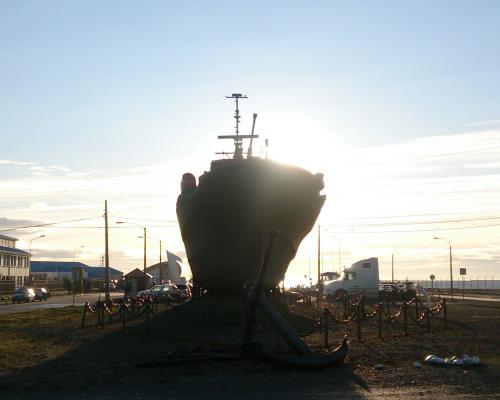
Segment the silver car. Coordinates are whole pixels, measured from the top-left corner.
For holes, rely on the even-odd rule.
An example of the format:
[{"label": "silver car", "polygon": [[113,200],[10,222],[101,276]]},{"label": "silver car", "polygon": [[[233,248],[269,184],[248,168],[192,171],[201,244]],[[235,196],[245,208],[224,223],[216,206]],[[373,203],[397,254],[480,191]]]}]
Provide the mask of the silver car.
[{"label": "silver car", "polygon": [[22,287],[18,287],[20,288],[16,288],[14,293],[11,295],[12,303],[29,302],[34,301],[35,297],[35,292],[32,288]]}]

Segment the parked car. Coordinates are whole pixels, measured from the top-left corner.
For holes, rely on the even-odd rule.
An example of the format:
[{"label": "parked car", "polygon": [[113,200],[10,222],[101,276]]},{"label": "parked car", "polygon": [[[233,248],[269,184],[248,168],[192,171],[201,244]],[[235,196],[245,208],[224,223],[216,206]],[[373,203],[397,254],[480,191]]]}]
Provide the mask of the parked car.
[{"label": "parked car", "polygon": [[20,288],[16,288],[14,293],[11,295],[12,303],[29,302],[35,300],[35,292],[32,288],[22,287],[18,287]]},{"label": "parked car", "polygon": [[38,301],[47,300],[50,296],[50,292],[45,288],[36,288],[35,291],[35,300],[40,300]]},{"label": "parked car", "polygon": [[176,286],[171,284],[159,284],[161,285],[156,285],[151,288],[147,290],[141,291],[137,293],[137,297],[151,296],[157,299],[162,300],[160,299],[175,298],[178,294],[178,290]]},{"label": "parked car", "polygon": [[176,284],[176,286],[179,292],[179,298],[184,299],[191,298],[191,291],[189,285],[185,284]]}]

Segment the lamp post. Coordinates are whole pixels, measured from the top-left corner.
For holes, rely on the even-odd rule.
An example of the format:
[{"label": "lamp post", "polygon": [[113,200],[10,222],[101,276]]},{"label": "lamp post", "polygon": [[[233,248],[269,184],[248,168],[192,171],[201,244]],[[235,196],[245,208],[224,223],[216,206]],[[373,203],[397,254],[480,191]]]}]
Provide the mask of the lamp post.
[{"label": "lamp post", "polygon": [[447,239],[439,237],[434,237],[435,240],[442,240],[446,241],[449,245],[449,255],[450,273],[450,284],[451,296],[453,300],[453,283],[452,264],[452,250],[451,243]]},{"label": "lamp post", "polygon": [[76,251],[80,249],[85,247],[85,245],[81,245],[81,246],[74,249],[74,263],[76,260]]},{"label": "lamp post", "polygon": [[[36,237],[30,240],[30,249],[29,253],[30,253],[28,265],[29,265],[28,272],[28,278],[27,278],[29,281],[29,276],[31,269],[31,261],[32,245],[32,241],[37,240],[37,239],[45,237],[45,235],[41,235],[41,236]],[[10,267],[9,269],[9,277],[10,275]]]},{"label": "lamp post", "polygon": [[115,223],[120,224],[129,224],[137,226],[143,229],[143,249],[143,266],[144,274],[146,274],[146,261],[147,247],[146,243],[147,239],[147,230],[145,226],[142,226],[133,222],[127,221],[118,221]]},{"label": "lamp post", "polygon": [[[148,239],[152,239],[158,241],[159,243],[159,262],[161,265],[162,261],[162,240],[159,239],[154,237],[149,236]],[[144,238],[144,236],[138,236],[138,238]]]},{"label": "lamp post", "polygon": [[47,235],[42,235],[37,237],[36,237],[30,240],[30,253],[31,255],[32,247],[32,241],[37,240],[37,239],[45,237]]}]

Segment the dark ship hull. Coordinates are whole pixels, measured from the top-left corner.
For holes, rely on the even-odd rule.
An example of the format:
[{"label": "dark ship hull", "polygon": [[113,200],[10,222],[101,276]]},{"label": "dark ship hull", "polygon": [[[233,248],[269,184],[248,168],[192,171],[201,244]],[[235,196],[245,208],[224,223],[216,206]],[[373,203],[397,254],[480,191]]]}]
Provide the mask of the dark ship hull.
[{"label": "dark ship hull", "polygon": [[245,159],[221,160],[212,162],[212,168],[200,177],[198,186],[191,194],[181,194],[177,201],[177,214],[181,232],[194,281],[209,292],[221,295],[242,295],[245,282],[257,280],[264,250],[267,245],[270,228],[277,228],[280,233],[274,244],[264,286],[268,289],[274,287],[281,281],[302,240],[311,230],[325,201],[325,196],[319,194],[323,187],[323,176],[319,174],[314,175],[301,168],[283,165],[266,159],[249,158]]}]

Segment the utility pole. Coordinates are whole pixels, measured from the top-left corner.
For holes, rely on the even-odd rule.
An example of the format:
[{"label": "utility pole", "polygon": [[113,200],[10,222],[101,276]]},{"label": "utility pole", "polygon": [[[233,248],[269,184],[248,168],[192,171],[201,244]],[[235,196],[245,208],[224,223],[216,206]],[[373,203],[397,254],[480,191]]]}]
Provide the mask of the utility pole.
[{"label": "utility pole", "polygon": [[341,255],[341,236],[339,232],[338,237],[338,250],[339,268],[339,278],[342,274]]},{"label": "utility pole", "polygon": [[144,259],[143,264],[144,274],[146,274],[146,251],[147,231],[145,226],[144,229],[144,243],[143,248],[144,246]]},{"label": "utility pole", "polygon": [[321,263],[321,246],[320,229],[320,225],[318,225],[318,244],[317,242],[318,248],[318,252],[317,256],[318,258],[318,262],[317,269],[318,267],[317,276],[317,304],[319,307],[320,301],[321,290],[320,283]]},{"label": "utility pole", "polygon": [[108,217],[107,204],[107,200],[105,200],[105,211],[104,215],[105,221],[105,273],[105,282],[106,288],[105,296],[106,302],[110,302],[110,281],[109,260],[109,256],[108,233]]},{"label": "utility pole", "polygon": [[392,282],[394,282],[394,256],[392,253],[391,258],[391,266],[392,278]]}]

